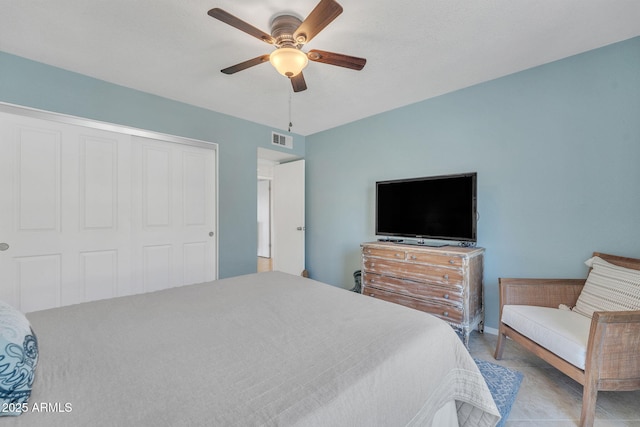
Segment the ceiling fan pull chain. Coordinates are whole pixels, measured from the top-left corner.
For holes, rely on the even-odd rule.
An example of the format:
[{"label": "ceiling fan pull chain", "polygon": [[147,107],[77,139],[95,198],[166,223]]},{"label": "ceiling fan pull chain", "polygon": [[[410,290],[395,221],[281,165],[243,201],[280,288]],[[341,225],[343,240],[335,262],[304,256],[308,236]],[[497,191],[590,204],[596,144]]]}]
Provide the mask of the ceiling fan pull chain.
[{"label": "ceiling fan pull chain", "polygon": [[292,118],[291,120],[292,111],[291,113],[292,107],[291,108],[292,100],[292,93],[290,90],[289,95],[289,123],[288,132],[291,132],[292,124]]}]

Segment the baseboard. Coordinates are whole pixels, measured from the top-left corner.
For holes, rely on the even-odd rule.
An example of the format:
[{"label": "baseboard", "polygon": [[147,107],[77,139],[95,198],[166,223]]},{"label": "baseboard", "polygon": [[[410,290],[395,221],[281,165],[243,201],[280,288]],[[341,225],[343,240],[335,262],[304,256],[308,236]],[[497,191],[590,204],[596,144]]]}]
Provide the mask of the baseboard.
[{"label": "baseboard", "polygon": [[499,331],[500,330],[493,328],[484,326],[484,332],[487,333],[494,335],[498,335]]}]

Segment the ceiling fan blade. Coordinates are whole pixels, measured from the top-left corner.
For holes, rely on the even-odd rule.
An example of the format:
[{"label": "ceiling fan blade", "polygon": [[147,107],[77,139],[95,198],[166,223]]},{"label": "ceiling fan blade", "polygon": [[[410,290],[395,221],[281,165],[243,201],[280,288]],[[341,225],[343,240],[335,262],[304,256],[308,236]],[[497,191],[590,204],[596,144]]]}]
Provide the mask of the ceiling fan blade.
[{"label": "ceiling fan blade", "polygon": [[308,42],[320,32],[338,16],[342,13],[343,9],[335,0],[321,0],[313,10],[294,32],[294,40],[299,44],[303,44]]},{"label": "ceiling fan blade", "polygon": [[221,72],[229,75],[246,69],[265,62],[269,61],[270,55],[266,54],[240,63],[224,69]]},{"label": "ceiling fan blade", "polygon": [[303,91],[307,89],[306,83],[302,71],[298,74],[290,78],[293,88],[294,92],[299,92]]},{"label": "ceiling fan blade", "polygon": [[332,52],[317,50],[310,50],[307,55],[309,60],[337,66],[339,66],[355,70],[360,70],[366,65],[366,58],[360,58]]},{"label": "ceiling fan blade", "polygon": [[242,20],[219,8],[214,8],[208,11],[208,15],[223,22],[240,30],[269,44],[274,44],[275,40],[272,36],[249,24]]}]

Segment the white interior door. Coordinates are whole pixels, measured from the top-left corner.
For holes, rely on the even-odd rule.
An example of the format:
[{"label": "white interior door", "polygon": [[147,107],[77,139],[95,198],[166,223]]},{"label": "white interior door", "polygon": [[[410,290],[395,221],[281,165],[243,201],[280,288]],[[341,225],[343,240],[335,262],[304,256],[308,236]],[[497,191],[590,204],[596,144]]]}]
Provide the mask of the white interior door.
[{"label": "white interior door", "polygon": [[279,164],[274,167],[273,191],[273,208],[274,212],[273,219],[274,230],[273,241],[273,269],[296,275],[301,275],[305,267],[305,160],[300,160],[291,162]]},{"label": "white interior door", "polygon": [[217,275],[216,196],[216,150],[157,140],[148,140],[117,132],[0,112],[0,298],[25,312],[215,279]]}]

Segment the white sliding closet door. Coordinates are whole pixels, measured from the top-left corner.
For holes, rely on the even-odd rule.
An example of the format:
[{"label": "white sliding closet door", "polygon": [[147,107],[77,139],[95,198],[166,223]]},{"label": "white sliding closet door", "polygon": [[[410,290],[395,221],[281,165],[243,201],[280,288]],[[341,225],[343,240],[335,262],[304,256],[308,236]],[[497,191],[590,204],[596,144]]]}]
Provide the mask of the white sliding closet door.
[{"label": "white sliding closet door", "polygon": [[130,293],[130,231],[128,222],[121,220],[130,209],[129,165],[127,152],[130,136],[25,117],[1,114],[0,119],[0,241],[6,244],[0,254],[0,298],[26,312]]},{"label": "white sliding closet door", "polygon": [[216,197],[216,150],[202,147],[144,138],[82,126],[0,112],[0,298],[26,312],[216,279],[217,274]]},{"label": "white sliding closet door", "polygon": [[133,193],[133,221],[135,225],[133,238],[135,270],[135,281],[139,292],[147,292],[187,284],[198,283],[213,280],[216,274],[215,201],[215,150],[137,137],[133,137],[133,150],[134,174],[132,183]]}]

